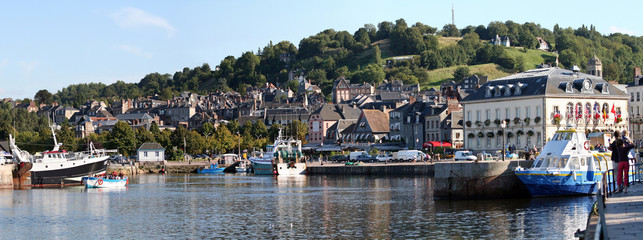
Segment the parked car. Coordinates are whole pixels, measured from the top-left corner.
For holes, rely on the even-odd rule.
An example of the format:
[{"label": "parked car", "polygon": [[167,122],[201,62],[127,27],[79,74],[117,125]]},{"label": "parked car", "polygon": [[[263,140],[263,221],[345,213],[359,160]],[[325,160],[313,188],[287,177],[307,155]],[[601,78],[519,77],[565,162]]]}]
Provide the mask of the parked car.
[{"label": "parked car", "polygon": [[377,161],[382,162],[391,161],[392,159],[392,154],[381,154],[376,156]]},{"label": "parked car", "polygon": [[474,161],[478,158],[469,151],[465,150],[463,151],[459,151],[455,152],[454,160],[455,159],[457,161]]},{"label": "parked car", "polygon": [[330,161],[333,162],[343,162],[348,160],[348,157],[345,155],[337,155],[330,157]]},{"label": "parked car", "polygon": [[357,151],[355,152],[351,152],[349,155],[349,159],[350,161],[354,161],[358,159],[356,158],[361,155],[367,155],[369,154],[365,151]]},{"label": "parked car", "polygon": [[369,162],[374,162],[376,161],[376,157],[373,156],[368,154],[364,154],[366,155],[361,155],[357,156],[357,157],[356,161]]}]

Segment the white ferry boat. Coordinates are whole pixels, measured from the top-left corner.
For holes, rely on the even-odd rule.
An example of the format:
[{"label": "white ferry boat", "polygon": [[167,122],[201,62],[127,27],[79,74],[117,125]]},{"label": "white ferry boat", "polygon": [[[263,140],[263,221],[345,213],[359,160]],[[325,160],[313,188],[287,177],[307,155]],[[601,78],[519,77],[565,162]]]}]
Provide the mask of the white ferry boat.
[{"label": "white ferry boat", "polygon": [[610,159],[611,153],[601,153],[590,150],[590,143],[586,138],[584,130],[576,129],[572,126],[566,129],[557,131],[551,140],[544,146],[543,150],[534,162],[532,167],[525,169],[517,168],[515,171],[516,176],[525,184],[531,195],[535,197],[542,196],[583,195],[595,194],[597,190],[597,182],[601,181],[602,177],[602,172],[612,168]]}]

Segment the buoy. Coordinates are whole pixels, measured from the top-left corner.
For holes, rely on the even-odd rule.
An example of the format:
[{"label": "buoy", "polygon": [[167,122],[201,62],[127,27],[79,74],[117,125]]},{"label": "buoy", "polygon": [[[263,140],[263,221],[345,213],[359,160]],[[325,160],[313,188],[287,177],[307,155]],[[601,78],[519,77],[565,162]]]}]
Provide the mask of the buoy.
[{"label": "buoy", "polygon": [[103,183],[103,179],[98,179],[97,183],[98,181],[98,185],[102,185]]}]

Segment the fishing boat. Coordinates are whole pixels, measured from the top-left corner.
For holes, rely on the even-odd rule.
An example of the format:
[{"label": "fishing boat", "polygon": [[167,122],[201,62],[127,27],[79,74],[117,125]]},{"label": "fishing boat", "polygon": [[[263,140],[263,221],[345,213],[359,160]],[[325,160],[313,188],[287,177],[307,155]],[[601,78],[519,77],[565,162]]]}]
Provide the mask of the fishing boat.
[{"label": "fishing boat", "polygon": [[198,173],[203,174],[223,173],[225,168],[223,167],[218,167],[218,164],[211,164],[209,168],[200,169],[199,168]]},{"label": "fishing boat", "polygon": [[581,195],[587,195],[596,194],[597,188],[597,182],[602,181],[602,172],[611,169],[610,153],[603,153],[596,151],[590,151],[590,143],[586,138],[584,130],[576,129],[572,126],[568,126],[566,129],[557,131],[550,141],[543,147],[543,151],[539,154],[530,168],[524,169],[518,167],[515,171],[516,176],[524,183],[530,193],[533,197],[548,196]]},{"label": "fishing boat", "polygon": [[268,145],[266,148],[266,152],[257,157],[248,158],[252,163],[254,174],[259,175],[277,175],[284,176],[305,174],[306,170],[306,164],[301,161],[303,157],[301,150],[301,141],[290,138],[282,137],[282,130],[280,129],[277,137],[273,145]]},{"label": "fishing boat", "polygon": [[88,178],[84,178],[85,186],[88,188],[120,188],[125,187],[128,185],[129,181],[128,177],[116,178],[94,177],[86,177]]},{"label": "fishing boat", "polygon": [[88,151],[82,152],[70,152],[59,149],[63,144],[57,142],[54,127],[56,125],[50,125],[54,142],[54,146],[52,150],[39,153],[33,155],[17,146],[14,137],[10,135],[9,140],[10,147],[15,161],[19,162],[19,168],[17,172],[22,176],[13,176],[25,181],[20,183],[23,186],[45,187],[45,186],[73,184],[80,185],[83,177],[105,173],[107,161],[109,157],[106,149],[95,149],[93,143],[89,142],[88,147]]}]

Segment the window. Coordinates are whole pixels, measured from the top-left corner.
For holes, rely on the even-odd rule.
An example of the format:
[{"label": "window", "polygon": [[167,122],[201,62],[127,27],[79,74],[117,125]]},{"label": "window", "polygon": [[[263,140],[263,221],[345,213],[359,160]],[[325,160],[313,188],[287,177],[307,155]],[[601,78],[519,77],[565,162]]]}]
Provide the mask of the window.
[{"label": "window", "polygon": [[476,110],[476,121],[480,121],[480,110]]},{"label": "window", "polygon": [[634,94],[632,91],[631,96],[631,97],[630,101],[633,102],[634,100]]},{"label": "window", "polygon": [[491,110],[486,110],[486,119],[490,119],[491,118],[490,111]]},{"label": "window", "polygon": [[516,107],[515,110],[516,114],[516,118],[520,118],[521,116],[520,107]]},{"label": "window", "polygon": [[516,145],[521,145],[521,137],[517,135],[516,136]]},{"label": "window", "polygon": [[505,110],[506,114],[505,112],[505,117],[506,119],[510,119],[510,110],[511,109],[507,108]]},{"label": "window", "polygon": [[530,108],[528,105],[526,108],[526,116],[525,114],[526,118],[530,118]]},{"label": "window", "polygon": [[158,151],[155,152],[156,157],[159,157],[160,156],[160,152]]},{"label": "window", "polygon": [[637,92],[636,94],[637,98],[636,96],[636,101],[640,101],[640,92]]},{"label": "window", "polygon": [[145,151],[144,152],[144,157],[147,157],[149,155],[147,153],[149,152]]},{"label": "window", "polygon": [[500,109],[495,109],[495,111],[496,119],[500,119]]},{"label": "window", "polygon": [[471,121],[471,111],[467,111],[466,121],[467,119],[467,121]]},{"label": "window", "polygon": [[541,136],[541,132],[537,132],[536,135],[537,136],[536,139],[536,143],[537,145],[541,145],[541,141],[542,137]]}]

